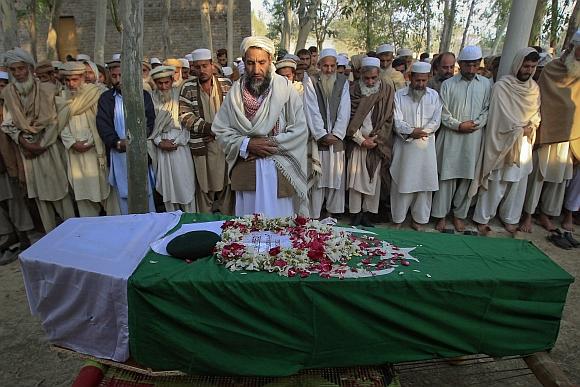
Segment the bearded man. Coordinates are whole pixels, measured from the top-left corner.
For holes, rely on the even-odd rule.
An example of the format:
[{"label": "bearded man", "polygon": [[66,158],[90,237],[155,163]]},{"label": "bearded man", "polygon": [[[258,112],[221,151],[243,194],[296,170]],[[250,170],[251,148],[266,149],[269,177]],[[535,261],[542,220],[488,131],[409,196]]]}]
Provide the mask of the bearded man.
[{"label": "bearded man", "polygon": [[307,215],[307,167],[306,146],[308,135],[301,98],[286,78],[280,76],[273,71],[272,61],[275,51],[273,42],[265,37],[256,36],[243,39],[241,46],[245,65],[245,74],[240,80],[234,83],[213,123],[212,128],[218,142],[224,149],[231,179],[232,190],[236,191],[236,216],[261,213],[268,217],[290,216],[297,213]]},{"label": "bearded man", "polygon": [[350,90],[351,108],[351,117],[347,132],[347,148],[349,152],[347,171],[347,187],[349,191],[349,210],[352,215],[351,225],[373,226],[367,214],[371,213],[378,214],[381,186],[381,169],[390,163],[391,153],[391,142],[393,115],[394,87],[380,79],[380,59],[371,57],[362,58],[361,78],[353,84]]},{"label": "bearded man", "polygon": [[453,224],[456,231],[461,232],[465,231],[465,222],[471,203],[471,198],[468,193],[472,180],[478,177],[477,165],[482,145],[483,133],[487,120],[491,90],[490,80],[476,73],[479,69],[482,57],[481,49],[476,46],[465,46],[460,54],[459,59],[460,73],[442,83],[440,95],[444,106],[442,113],[442,127],[438,134],[436,141],[437,160],[439,177],[439,189],[433,197],[432,216],[439,219],[435,229],[442,231],[446,229],[446,217],[453,207]]},{"label": "bearded man", "polygon": [[427,85],[430,88],[435,90],[439,93],[440,92],[442,83],[449,78],[453,77],[455,68],[455,54],[449,52],[445,52],[440,54],[433,60],[432,65],[435,74],[429,81]]},{"label": "bearded man", "polygon": [[174,68],[170,66],[161,66],[151,71],[151,77],[155,83],[156,89],[152,94],[156,117],[153,132],[149,137],[149,150],[156,178],[156,189],[162,197],[166,211],[172,211],[181,210],[185,212],[196,212],[195,195],[195,174],[192,156],[188,144],[190,135],[188,130],[181,127],[179,116],[179,104],[180,90],[172,87]]},{"label": "bearded man", "polygon": [[383,44],[378,46],[376,52],[381,64],[381,77],[384,81],[392,83],[396,90],[406,87],[405,79],[403,75],[392,67],[392,63],[394,59],[394,53],[395,49],[393,45],[389,44]]},{"label": "bearded man", "polygon": [[318,143],[319,157],[321,161],[322,175],[318,182],[318,186],[313,189],[310,207],[310,213],[313,218],[319,218],[324,206],[328,216],[344,212],[345,196],[345,151],[343,141],[350,118],[351,108],[349,85],[348,79],[343,74],[336,74],[337,56],[336,49],[323,49],[320,55],[319,66],[321,70],[319,79],[314,86],[314,92],[305,91],[305,98],[308,106],[315,108],[307,110],[309,127],[314,138]]},{"label": "bearded man", "polygon": [[96,117],[98,101],[103,90],[97,85],[85,82],[86,70],[84,63],[74,61],[63,64],[63,74],[65,78],[66,91],[63,96],[56,99],[60,137],[68,153],[67,162],[67,172],[70,185],[81,217],[99,216],[102,210],[108,215],[118,215],[120,212],[117,198],[111,194],[111,188],[108,182],[108,172],[105,148],[96,128]]},{"label": "bearded man", "polygon": [[215,134],[212,128],[212,124],[231,86],[229,79],[216,76],[213,72],[212,52],[207,49],[198,49],[192,52],[194,67],[197,77],[185,83],[181,89],[180,108],[180,117],[181,125],[190,132],[189,146],[193,157],[197,182],[196,198],[199,212],[210,213],[217,211],[223,214],[231,215],[234,211],[234,197],[231,191],[227,168],[226,158],[223,149],[215,140]]},{"label": "bearded man", "polygon": [[435,133],[439,129],[441,118],[442,104],[436,91],[426,86],[431,68],[430,63],[416,62],[411,67],[410,86],[395,92],[395,125],[394,130],[396,134],[393,149],[393,160],[390,171],[392,177],[391,188],[391,209],[393,222],[398,229],[403,224],[410,207],[412,219],[411,227],[416,230],[421,230],[424,224],[429,222],[433,192],[438,190],[437,167],[435,144]]},{"label": "bearded man", "polygon": [[[26,193],[20,188],[25,182],[24,170],[20,153],[17,146],[4,132],[0,131],[0,204],[0,250],[0,265],[5,265],[17,259],[18,254],[4,254],[5,250],[9,248],[16,243],[20,242],[19,250],[24,250],[30,246],[30,241],[27,232],[35,228],[26,203],[25,197]],[[0,124],[3,119],[3,101],[1,97],[3,89],[9,84],[9,73],[0,70]]]},{"label": "bearded man", "polygon": [[45,231],[49,232],[57,226],[57,216],[64,220],[75,216],[73,204],[68,190],[69,186],[64,163],[63,147],[58,138],[57,118],[54,100],[54,89],[47,85],[34,80],[32,73],[34,66],[34,61],[31,54],[19,48],[4,53],[5,62],[14,81],[4,89],[2,96],[4,100],[4,118],[2,124],[2,131],[6,133],[19,145],[24,164],[28,197],[35,199]]},{"label": "bearded man", "polygon": [[[567,184],[573,177],[573,168],[574,162],[580,160],[580,29],[573,37],[569,46],[561,57],[552,61],[545,66],[539,81],[540,92],[542,100],[541,109],[541,123],[536,142],[539,148],[533,152],[534,170],[529,178],[524,208],[525,214],[520,226],[522,231],[531,232],[532,228],[532,221],[531,216],[540,204],[540,213],[538,221],[541,226],[550,231],[556,229],[550,218],[560,216]],[[563,228],[570,230],[573,228],[568,215],[564,220]]]},{"label": "bearded man", "polygon": [[175,73],[173,77],[174,82],[173,83],[173,87],[180,89],[181,89],[181,87],[185,81],[182,75],[182,70],[183,64],[181,60],[179,59],[171,58],[167,58],[163,63],[164,66],[171,66],[175,68]]},{"label": "bearded man", "polygon": [[499,218],[508,232],[513,233],[517,231],[524,202],[528,176],[532,171],[532,149],[535,138],[535,132],[540,123],[540,90],[532,77],[540,57],[535,49],[528,47],[518,51],[514,58],[510,73],[496,82],[493,87],[484,141],[483,153],[477,169],[481,171],[480,176],[474,180],[470,189],[470,196],[475,196],[479,187],[479,193],[473,219],[477,224],[480,235],[486,235],[491,231],[487,225],[499,209]]},{"label": "bearded man", "polygon": [[[128,214],[128,190],[127,157],[126,153],[128,144],[127,137],[127,129],[125,125],[123,97],[121,90],[121,66],[120,57],[115,57],[108,65],[110,72],[113,88],[103,93],[99,99],[96,119],[97,129],[102,140],[105,145],[109,162],[109,184],[116,190],[115,194],[118,198],[120,211],[124,215]],[[143,91],[147,132],[148,136],[153,129],[155,118],[155,113],[152,100],[149,92]],[[148,203],[150,212],[155,212],[152,187],[155,187],[153,170],[149,165],[148,172]]]}]

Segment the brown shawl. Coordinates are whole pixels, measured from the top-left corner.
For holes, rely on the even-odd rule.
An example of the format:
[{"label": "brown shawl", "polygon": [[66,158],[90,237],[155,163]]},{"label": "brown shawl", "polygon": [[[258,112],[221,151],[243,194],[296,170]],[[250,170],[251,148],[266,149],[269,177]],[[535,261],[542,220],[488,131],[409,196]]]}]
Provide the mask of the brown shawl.
[{"label": "brown shawl", "polygon": [[[374,109],[371,117],[373,129],[369,136],[378,136],[375,141],[378,145],[375,148],[367,150],[366,165],[369,176],[374,176],[374,173],[380,161],[385,160],[390,161],[392,149],[392,129],[393,123],[394,91],[393,87],[385,82],[381,82],[379,90],[377,93],[367,96],[362,95],[359,81],[355,82],[351,87],[350,91],[351,97],[351,118],[347,130],[346,138],[351,138],[362,125],[365,118],[374,106]],[[353,141],[348,141],[347,146],[347,154],[350,154],[354,145]]]},{"label": "brown shawl", "polygon": [[580,79],[568,76],[567,69],[562,58],[559,60],[554,60],[544,67],[538,83],[539,84],[542,101],[541,110],[541,126],[539,130],[537,141],[538,144],[549,144],[570,141],[572,149],[576,158],[580,160]]}]

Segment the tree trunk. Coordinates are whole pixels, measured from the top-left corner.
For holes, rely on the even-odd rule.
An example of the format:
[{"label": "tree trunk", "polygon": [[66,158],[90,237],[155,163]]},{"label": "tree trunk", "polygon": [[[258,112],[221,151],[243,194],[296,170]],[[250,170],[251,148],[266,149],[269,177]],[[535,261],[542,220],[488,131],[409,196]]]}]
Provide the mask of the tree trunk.
[{"label": "tree trunk", "polygon": [[206,48],[213,52],[213,43],[211,29],[211,21],[210,4],[209,0],[202,0],[200,9],[201,19],[201,29],[203,38],[203,42]]},{"label": "tree trunk", "polygon": [[2,30],[4,42],[4,50],[7,51],[19,46],[17,35],[18,24],[13,0],[0,0],[0,14],[2,25]]},{"label": "tree trunk", "polygon": [[542,27],[546,13],[547,7],[547,0],[538,0],[535,11],[531,34],[528,42],[529,46],[536,45],[539,43]]},{"label": "tree trunk", "polygon": [[426,52],[430,53],[431,51],[432,40],[431,27],[431,18],[432,16],[430,2],[429,0],[426,0],[424,5],[425,7],[426,29]]},{"label": "tree trunk", "polygon": [[313,0],[308,3],[308,7],[306,9],[306,0],[302,0],[299,11],[299,28],[298,32],[296,48],[295,52],[297,52],[301,49],[305,48],[306,42],[311,31],[312,31],[318,8],[320,6],[321,0]]},{"label": "tree trunk", "polygon": [[291,0],[284,0],[283,5],[283,22],[281,34],[280,47],[288,51],[290,46],[291,34],[292,7]]},{"label": "tree trunk", "polygon": [[31,51],[32,56],[37,62],[37,0],[30,0],[29,9],[29,14],[30,19],[29,28],[30,33]]},{"label": "tree trunk", "polygon": [[122,32],[122,23],[119,17],[119,11],[118,13],[119,7],[119,0],[108,0],[110,1],[111,9],[111,17],[114,24],[118,32]]},{"label": "tree trunk", "polygon": [[46,56],[48,60],[59,60],[58,45],[58,39],[57,28],[59,20],[60,12],[62,1],[60,0],[53,0],[50,7],[49,18],[50,16],[49,23],[47,41],[47,54]]},{"label": "tree trunk", "polygon": [[233,24],[234,16],[234,0],[228,0],[227,3],[227,45],[228,61],[228,65],[233,67],[233,60],[235,59],[234,50],[234,42],[233,44],[234,36],[234,22]]},{"label": "tree trunk", "polygon": [[127,133],[127,162],[128,184],[128,201],[129,213],[148,213],[148,163],[146,142],[147,138],[145,110],[144,106],[141,61],[143,51],[142,44],[144,9],[144,0],[121,0],[119,9],[123,26],[121,55],[123,59],[121,63],[122,80],[121,84],[123,99],[125,126]]},{"label": "tree trunk", "polygon": [[573,36],[580,26],[580,0],[577,0],[570,16],[569,22],[566,35],[564,42],[563,48],[565,49],[569,44]]},{"label": "tree trunk", "polygon": [[465,45],[471,21],[472,16],[473,16],[475,5],[475,0],[472,0],[465,28],[463,33],[461,45],[460,47],[460,51],[462,50]]},{"label": "tree trunk", "polygon": [[449,51],[451,45],[451,41],[453,34],[457,4],[457,0],[445,0],[444,17],[444,25],[442,31],[441,39],[440,43],[439,52],[444,52]]},{"label": "tree trunk", "polygon": [[169,18],[171,11],[171,0],[162,0],[161,5],[161,23],[162,45],[162,54],[164,58],[168,58],[172,53],[172,48],[171,37],[169,25]]},{"label": "tree trunk", "polygon": [[501,21],[501,22],[499,27],[497,28],[496,33],[496,34],[492,48],[492,55],[496,55],[498,51],[500,42],[505,34],[507,29],[508,21],[509,20],[507,16]]},{"label": "tree trunk", "polygon": [[95,32],[94,55],[94,62],[102,65],[105,63],[104,54],[104,50],[106,35],[107,6],[107,1],[97,1],[96,6],[95,19],[96,17],[95,26]]},{"label": "tree trunk", "polygon": [[365,41],[366,51],[368,52],[372,50],[373,43],[372,40],[372,14],[373,2],[370,0],[366,0],[365,4],[366,8],[365,7],[366,25]]},{"label": "tree trunk", "polygon": [[551,9],[550,34],[549,43],[550,47],[555,49],[557,44],[558,34],[558,0],[552,0],[551,5]]}]

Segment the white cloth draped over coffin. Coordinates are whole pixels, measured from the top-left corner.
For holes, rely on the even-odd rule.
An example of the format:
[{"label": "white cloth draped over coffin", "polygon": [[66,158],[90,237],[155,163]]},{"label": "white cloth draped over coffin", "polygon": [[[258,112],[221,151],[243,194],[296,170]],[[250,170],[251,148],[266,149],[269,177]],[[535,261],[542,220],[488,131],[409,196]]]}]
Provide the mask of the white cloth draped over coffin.
[{"label": "white cloth draped over coffin", "polygon": [[179,222],[181,211],[169,213],[155,213],[135,215],[79,218],[69,219],[28,249],[20,254],[22,270],[31,313],[39,317],[51,343],[85,354],[121,362],[126,361],[129,356],[128,310],[127,297],[127,281],[148,251],[151,243],[164,235]]}]

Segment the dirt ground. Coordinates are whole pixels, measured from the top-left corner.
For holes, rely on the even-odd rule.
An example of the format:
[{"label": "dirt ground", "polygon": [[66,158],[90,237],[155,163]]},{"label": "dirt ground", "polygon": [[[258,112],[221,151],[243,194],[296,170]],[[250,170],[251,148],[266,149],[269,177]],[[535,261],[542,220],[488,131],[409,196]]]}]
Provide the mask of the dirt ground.
[{"label": "dirt ground", "polygon": [[[0,362],[0,386],[70,386],[77,374],[83,362],[73,356],[53,351],[46,341],[39,321],[30,315],[19,262],[16,261],[8,265],[0,267],[0,344],[1,351]],[[479,357],[458,366],[452,366],[443,361],[428,365],[399,367],[401,386],[517,386],[541,386],[521,359],[492,361],[489,357]],[[571,285],[563,315],[559,337],[551,356],[573,383],[580,385],[580,280]],[[550,244],[546,239],[547,232],[535,225],[534,233],[530,234],[518,233],[517,238],[529,239],[575,278],[580,278],[580,249],[565,251]],[[491,224],[495,237],[509,237],[498,224]],[[580,239],[580,225],[575,232],[576,239]],[[433,232],[432,225],[425,231]]]}]

